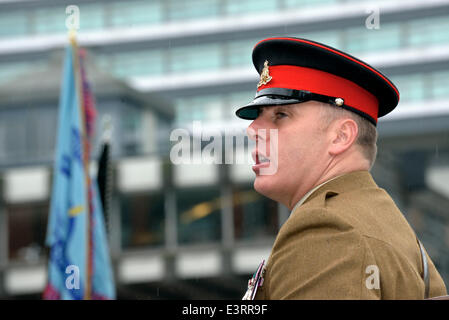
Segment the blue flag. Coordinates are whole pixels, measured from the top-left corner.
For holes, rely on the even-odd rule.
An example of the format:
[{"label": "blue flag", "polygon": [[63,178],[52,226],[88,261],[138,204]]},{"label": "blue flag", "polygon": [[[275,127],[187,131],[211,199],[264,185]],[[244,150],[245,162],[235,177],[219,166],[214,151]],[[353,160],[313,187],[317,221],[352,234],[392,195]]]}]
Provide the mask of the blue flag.
[{"label": "blue flag", "polygon": [[[64,66],[59,108],[59,119],[51,201],[46,240],[46,245],[50,247],[50,258],[48,264],[48,281],[43,297],[47,299],[83,299],[88,298],[115,299],[115,291],[112,270],[110,262],[101,206],[96,189],[96,182],[88,179],[84,158],[86,153],[83,132],[85,128],[83,109],[81,104],[83,100],[82,91],[77,84],[80,74],[77,47],[72,44],[67,47]],[[89,244],[89,230],[91,240]]]}]

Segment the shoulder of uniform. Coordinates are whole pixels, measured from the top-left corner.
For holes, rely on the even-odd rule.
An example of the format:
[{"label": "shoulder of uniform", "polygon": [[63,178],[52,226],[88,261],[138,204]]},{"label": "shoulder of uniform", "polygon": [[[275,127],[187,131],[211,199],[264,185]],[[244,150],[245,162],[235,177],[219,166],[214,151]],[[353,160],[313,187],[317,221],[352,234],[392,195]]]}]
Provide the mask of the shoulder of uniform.
[{"label": "shoulder of uniform", "polygon": [[359,233],[356,227],[347,219],[332,208],[324,206],[314,206],[310,204],[309,205],[300,207],[293,212],[287,221],[286,221],[281,229],[285,229],[296,232],[301,232],[310,229],[325,229],[329,232],[337,231],[344,232],[352,231],[351,232]]},{"label": "shoulder of uniform", "polygon": [[368,171],[354,171],[334,178],[323,184],[312,193],[304,202],[301,207],[309,206],[312,207],[329,207],[329,205],[335,204],[337,199],[350,199],[352,203],[362,202],[366,201],[365,196],[367,195],[371,196],[374,192],[376,197],[380,195],[381,189],[377,185]]},{"label": "shoulder of uniform", "polygon": [[[322,207],[305,207],[295,211],[283,225],[275,241],[270,258],[268,273],[271,280],[270,291],[273,296],[281,296],[280,293],[293,297],[295,293],[302,297],[326,297],[329,288],[334,296],[349,296],[357,298],[361,297],[361,288],[365,275],[363,267],[365,263],[367,250],[366,243],[359,231],[333,211]],[[292,274],[299,283],[286,282],[284,278],[288,274]],[[308,288],[307,284],[312,279],[319,282],[312,288]],[[339,269],[338,276],[332,271],[334,267]],[[338,281],[338,285],[333,282]]]},{"label": "shoulder of uniform", "polygon": [[[389,218],[385,212],[400,213],[394,202],[382,188],[371,188],[356,189],[345,192],[341,192],[331,189],[323,191],[297,209],[290,215],[312,216],[308,213],[313,211],[316,215],[341,224],[349,225],[359,230],[362,234],[366,234],[372,237],[376,238],[376,232],[381,231],[382,225],[387,221],[398,224],[398,219]],[[385,215],[385,220],[380,219],[378,209],[381,205],[383,211],[381,215]],[[371,221],[369,228],[366,223],[367,219]]]}]

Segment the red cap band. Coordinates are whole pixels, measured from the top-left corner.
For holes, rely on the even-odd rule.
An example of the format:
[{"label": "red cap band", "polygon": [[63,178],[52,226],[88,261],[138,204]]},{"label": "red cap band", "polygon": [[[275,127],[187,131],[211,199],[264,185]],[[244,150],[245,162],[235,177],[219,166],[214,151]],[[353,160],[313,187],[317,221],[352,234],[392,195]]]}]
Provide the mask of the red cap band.
[{"label": "red cap band", "polygon": [[297,90],[305,90],[310,92],[344,99],[344,104],[360,111],[368,115],[377,122],[379,105],[378,99],[372,94],[353,82],[330,73],[314,69],[304,67],[289,65],[277,65],[275,66],[269,66],[269,74],[272,78],[268,83],[259,87],[257,91],[268,88],[281,88]]}]

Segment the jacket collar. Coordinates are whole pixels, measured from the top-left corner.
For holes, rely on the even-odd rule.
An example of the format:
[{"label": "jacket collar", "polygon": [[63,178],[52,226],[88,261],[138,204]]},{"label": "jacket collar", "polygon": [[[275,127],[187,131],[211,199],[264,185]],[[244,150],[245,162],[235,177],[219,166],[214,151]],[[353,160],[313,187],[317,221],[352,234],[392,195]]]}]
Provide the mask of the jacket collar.
[{"label": "jacket collar", "polygon": [[378,188],[369,171],[362,170],[364,171],[356,171],[344,174],[331,179],[316,187],[310,190],[295,206],[291,212],[293,212],[301,206],[316,199],[323,198],[324,201],[327,197],[337,195],[341,193],[348,192],[360,189],[367,188]]}]

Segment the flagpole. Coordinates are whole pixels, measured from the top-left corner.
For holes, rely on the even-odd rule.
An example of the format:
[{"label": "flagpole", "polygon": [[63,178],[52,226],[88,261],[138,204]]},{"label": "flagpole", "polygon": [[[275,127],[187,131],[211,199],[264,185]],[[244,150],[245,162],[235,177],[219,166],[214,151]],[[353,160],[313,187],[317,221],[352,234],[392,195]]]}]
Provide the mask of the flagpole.
[{"label": "flagpole", "polygon": [[86,122],[84,108],[83,88],[81,83],[80,70],[79,53],[76,38],[76,29],[71,29],[69,32],[69,39],[73,49],[74,73],[76,81],[76,85],[79,95],[79,108],[81,120],[81,131],[83,150],[83,162],[85,178],[86,192],[85,196],[86,202],[85,206],[87,235],[86,244],[86,274],[85,285],[84,300],[91,300],[91,277],[92,273],[91,248],[91,239],[92,235],[91,228],[90,196],[90,186],[88,140],[86,130]]}]

